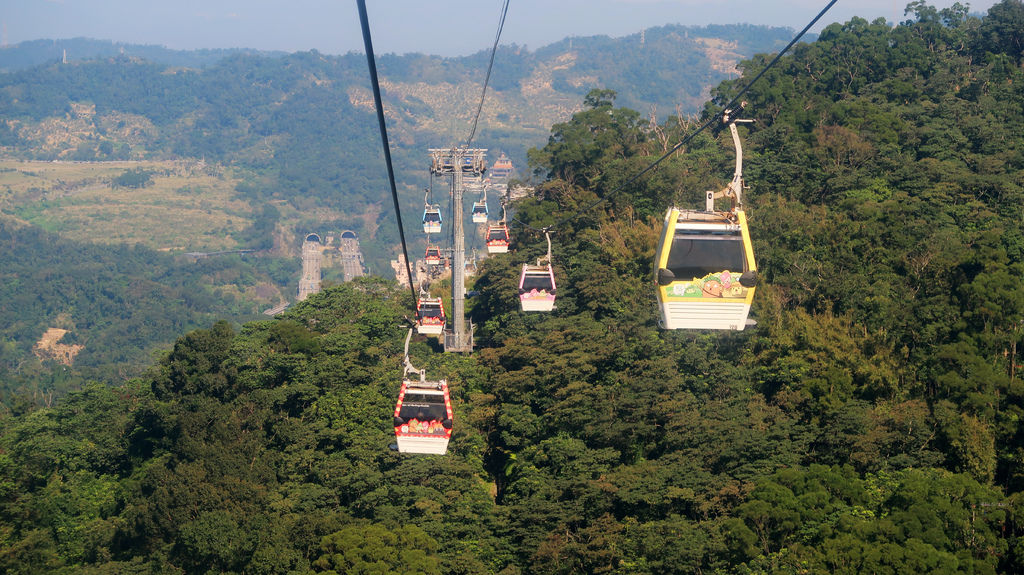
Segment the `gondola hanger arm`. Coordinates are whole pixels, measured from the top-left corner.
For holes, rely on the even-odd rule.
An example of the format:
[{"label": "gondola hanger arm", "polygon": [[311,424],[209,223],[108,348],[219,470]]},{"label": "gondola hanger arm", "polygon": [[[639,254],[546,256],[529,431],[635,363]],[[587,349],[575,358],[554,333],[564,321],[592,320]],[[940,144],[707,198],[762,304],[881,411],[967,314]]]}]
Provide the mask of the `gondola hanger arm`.
[{"label": "gondola hanger arm", "polygon": [[742,144],[736,127],[736,123],[754,123],[755,119],[742,119],[736,117],[736,113],[744,108],[747,102],[742,102],[735,110],[727,109],[722,112],[722,123],[728,126],[733,142],[736,156],[733,180],[725,187],[717,192],[707,192],[707,202],[706,211],[714,211],[714,200],[720,198],[730,198],[733,204],[730,211],[742,208],[742,192],[744,188],[742,172],[743,162]]},{"label": "gondola hanger arm", "polygon": [[403,378],[410,373],[414,373],[419,375],[421,381],[425,381],[425,372],[417,369],[413,366],[409,357],[409,346],[413,331],[412,327],[408,331],[407,336],[405,340],[403,362]]},{"label": "gondola hanger arm", "polygon": [[543,230],[547,243],[547,253],[545,257],[538,260],[538,266],[545,262],[549,265],[552,263],[552,248],[551,244],[550,231],[548,227],[544,227]]}]

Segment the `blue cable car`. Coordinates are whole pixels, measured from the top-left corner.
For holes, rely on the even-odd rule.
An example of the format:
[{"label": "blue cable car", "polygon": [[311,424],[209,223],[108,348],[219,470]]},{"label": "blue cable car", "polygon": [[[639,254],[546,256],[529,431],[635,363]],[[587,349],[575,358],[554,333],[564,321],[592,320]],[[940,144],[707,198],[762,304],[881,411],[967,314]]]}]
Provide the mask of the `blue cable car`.
[{"label": "blue cable car", "polygon": [[441,229],[442,219],[439,206],[435,205],[427,205],[424,210],[423,219],[423,227],[424,233],[440,233]]},{"label": "blue cable car", "polygon": [[487,204],[485,200],[474,203],[472,211],[472,221],[475,223],[486,223],[488,218],[488,213]]}]

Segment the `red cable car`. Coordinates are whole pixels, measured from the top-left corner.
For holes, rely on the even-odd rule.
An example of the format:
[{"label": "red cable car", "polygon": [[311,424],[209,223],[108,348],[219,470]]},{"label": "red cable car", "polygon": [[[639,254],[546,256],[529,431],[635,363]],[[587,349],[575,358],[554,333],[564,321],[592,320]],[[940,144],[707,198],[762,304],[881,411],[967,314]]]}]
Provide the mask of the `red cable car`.
[{"label": "red cable car", "polygon": [[425,296],[420,296],[417,303],[417,313],[418,317],[417,326],[417,333],[424,335],[440,335],[444,330],[446,319],[442,299]]},{"label": "red cable car", "polygon": [[503,223],[499,223],[489,225],[486,240],[488,254],[507,253],[509,245],[509,237],[507,225]]},{"label": "red cable car", "polygon": [[401,388],[394,413],[394,425],[398,451],[402,453],[431,454],[445,454],[452,432],[453,414],[447,380],[432,381],[403,379]]}]

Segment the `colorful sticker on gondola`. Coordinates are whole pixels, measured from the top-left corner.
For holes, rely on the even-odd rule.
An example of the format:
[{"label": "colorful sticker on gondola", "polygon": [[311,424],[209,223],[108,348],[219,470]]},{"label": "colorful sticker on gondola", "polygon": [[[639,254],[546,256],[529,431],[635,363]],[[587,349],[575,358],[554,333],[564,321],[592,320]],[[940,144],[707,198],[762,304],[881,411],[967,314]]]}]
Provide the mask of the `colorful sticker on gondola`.
[{"label": "colorful sticker on gondola", "polygon": [[713,273],[690,282],[674,282],[670,289],[671,295],[679,297],[696,298],[744,298],[749,290],[739,283],[739,276],[735,275],[728,271]]}]

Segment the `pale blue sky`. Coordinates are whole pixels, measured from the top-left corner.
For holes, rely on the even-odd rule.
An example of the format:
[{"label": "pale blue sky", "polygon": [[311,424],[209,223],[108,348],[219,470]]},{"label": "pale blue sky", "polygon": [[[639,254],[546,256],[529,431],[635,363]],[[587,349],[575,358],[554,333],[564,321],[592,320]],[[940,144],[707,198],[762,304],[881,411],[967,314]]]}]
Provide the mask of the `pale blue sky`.
[{"label": "pale blue sky", "polygon": [[[223,48],[248,48],[294,52],[314,49],[331,55],[363,50],[355,0],[0,0],[0,20],[4,42],[12,44],[27,40],[84,37],[130,43],[162,45],[174,49]],[[638,32],[643,28],[669,24],[696,25],[743,23],[801,28],[828,2],[824,0],[512,0],[501,43],[514,43],[535,49],[568,36],[610,35],[622,36]],[[449,56],[470,54],[491,47],[502,0],[367,0],[375,52],[419,52]],[[907,0],[839,0],[822,22],[846,21],[854,16],[902,20]],[[997,0],[982,0],[968,3],[972,12],[985,12]],[[952,0],[934,0],[929,4],[941,8],[953,5]]]}]

